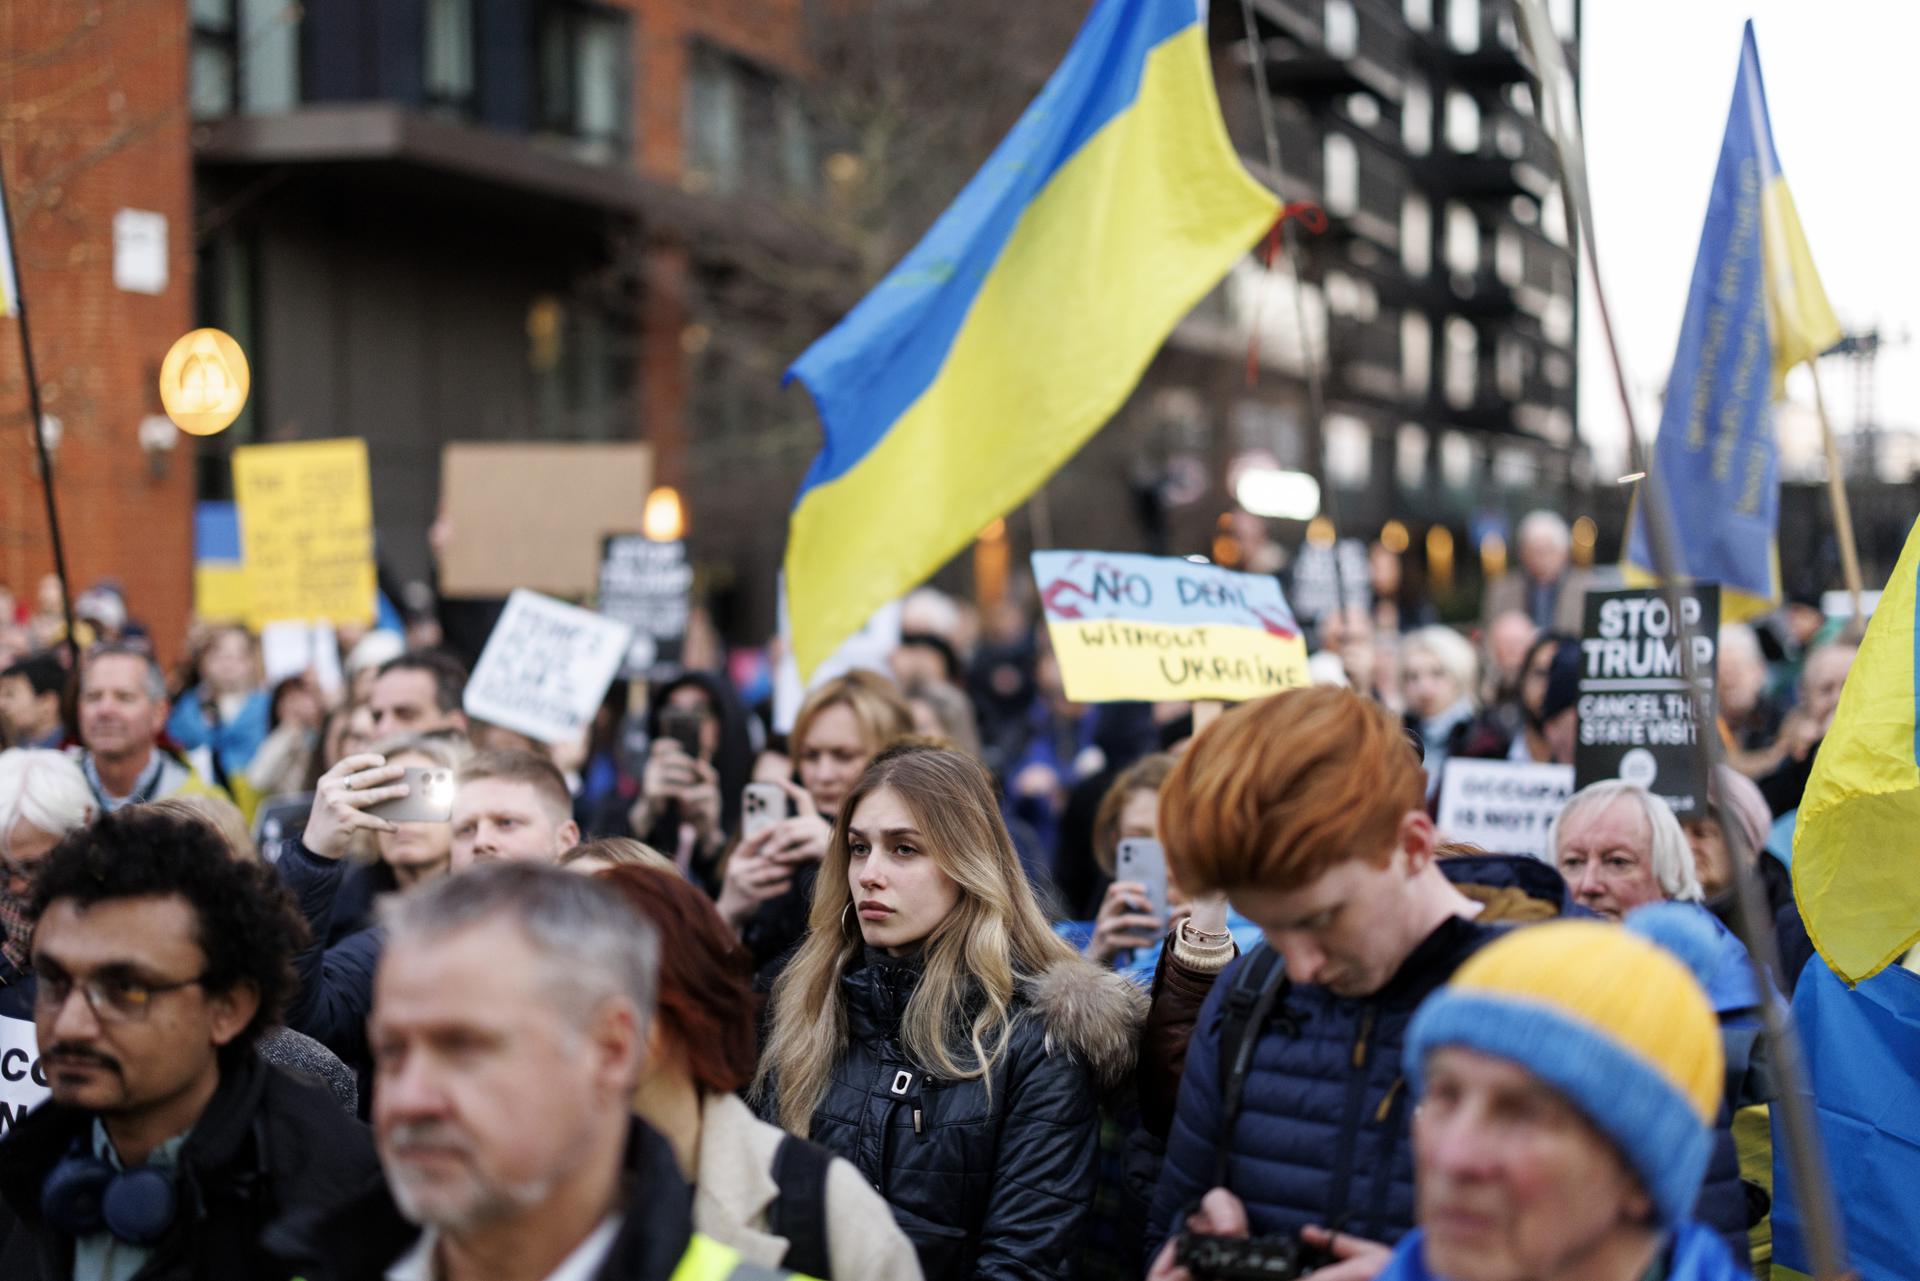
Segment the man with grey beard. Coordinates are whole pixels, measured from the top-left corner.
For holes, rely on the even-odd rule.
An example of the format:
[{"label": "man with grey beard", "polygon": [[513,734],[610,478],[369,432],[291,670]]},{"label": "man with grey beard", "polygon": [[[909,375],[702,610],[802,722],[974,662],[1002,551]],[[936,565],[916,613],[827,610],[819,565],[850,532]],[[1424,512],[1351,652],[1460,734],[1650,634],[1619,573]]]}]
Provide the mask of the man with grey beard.
[{"label": "man with grey beard", "polygon": [[542,865],[506,861],[480,866],[398,897],[387,911],[388,942],[376,977],[369,1040],[375,1067],[373,1123],[384,1179],[379,1186],[317,1221],[297,1252],[313,1281],[766,1281],[789,1274],[741,1263],[732,1250],[692,1232],[692,1197],[665,1139],[630,1115],[630,1102],[644,1063],[658,973],[654,934],[611,891],[594,880]]}]

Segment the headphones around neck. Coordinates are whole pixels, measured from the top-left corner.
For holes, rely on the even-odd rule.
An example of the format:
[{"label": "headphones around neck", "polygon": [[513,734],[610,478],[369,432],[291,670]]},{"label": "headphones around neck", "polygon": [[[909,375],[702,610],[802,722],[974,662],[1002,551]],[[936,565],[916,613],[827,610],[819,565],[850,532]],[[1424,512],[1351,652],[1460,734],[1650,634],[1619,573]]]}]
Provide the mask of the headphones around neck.
[{"label": "headphones around neck", "polygon": [[40,1202],[43,1215],[53,1227],[76,1238],[106,1231],[119,1240],[136,1246],[153,1246],[164,1237],[176,1218],[177,1202],[172,1171],[146,1165],[121,1169],[91,1152],[85,1139],[76,1139],[67,1155],[50,1170],[43,1183]]}]

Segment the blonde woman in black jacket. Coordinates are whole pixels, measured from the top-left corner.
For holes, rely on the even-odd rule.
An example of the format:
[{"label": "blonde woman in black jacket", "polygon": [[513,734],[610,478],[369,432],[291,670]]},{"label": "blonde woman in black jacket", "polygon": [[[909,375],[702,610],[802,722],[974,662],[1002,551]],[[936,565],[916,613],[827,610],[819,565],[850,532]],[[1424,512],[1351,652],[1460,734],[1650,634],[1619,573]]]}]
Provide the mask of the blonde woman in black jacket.
[{"label": "blonde woman in black jacket", "polygon": [[975,760],[955,752],[910,744],[888,750],[874,760],[842,804],[812,903],[810,934],[775,988],[772,1031],[756,1088],[768,1118],[850,1160],[886,1197],[918,1250],[928,1281],[967,1277],[1012,1281],[1073,1276],[1073,1255],[1088,1222],[1095,1181],[1099,1095],[1130,1074],[1145,999],[1129,982],[1088,962],[1049,930],[1000,817],[989,775]]}]

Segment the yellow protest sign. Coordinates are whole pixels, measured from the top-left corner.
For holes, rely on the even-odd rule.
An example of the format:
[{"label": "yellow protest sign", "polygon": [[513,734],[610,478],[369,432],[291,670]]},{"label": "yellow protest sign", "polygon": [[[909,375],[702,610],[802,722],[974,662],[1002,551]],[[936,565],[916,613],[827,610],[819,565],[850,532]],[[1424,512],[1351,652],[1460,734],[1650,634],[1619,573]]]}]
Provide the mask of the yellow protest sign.
[{"label": "yellow protest sign", "polygon": [[1309,685],[1305,641],[1275,577],[1229,571],[1180,559],[1113,553],[1046,551],[1032,554],[1033,571],[1067,696],[1075,702],[1133,701],[1246,700]]},{"label": "yellow protest sign", "polygon": [[375,619],[377,586],[373,555],[372,512],[366,447],[361,439],[342,439],[242,447],[233,452],[233,474],[239,517],[249,624],[257,630],[274,621],[296,620],[368,625]]}]

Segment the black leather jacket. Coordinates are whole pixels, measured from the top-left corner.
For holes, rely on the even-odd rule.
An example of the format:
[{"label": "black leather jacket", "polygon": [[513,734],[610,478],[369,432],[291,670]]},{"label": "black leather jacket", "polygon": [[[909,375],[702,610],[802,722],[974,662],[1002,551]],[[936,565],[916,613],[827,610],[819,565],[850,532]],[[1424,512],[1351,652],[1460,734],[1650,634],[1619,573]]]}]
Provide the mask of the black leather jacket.
[{"label": "black leather jacket", "polygon": [[1120,977],[1073,957],[1026,984],[1016,993],[1014,1029],[990,1080],[942,1080],[907,1059],[899,1038],[900,1021],[920,976],[919,964],[870,952],[842,978],[841,993],[848,1015],[849,1043],[811,1125],[811,1138],[854,1163],[894,1207],[896,1218],[917,1248],[928,1281],[973,1277],[1004,1281],[1073,1277],[1073,1254],[1088,1224],[1095,1185],[1099,1094],[1125,1080],[1132,1066],[1145,997]]}]

